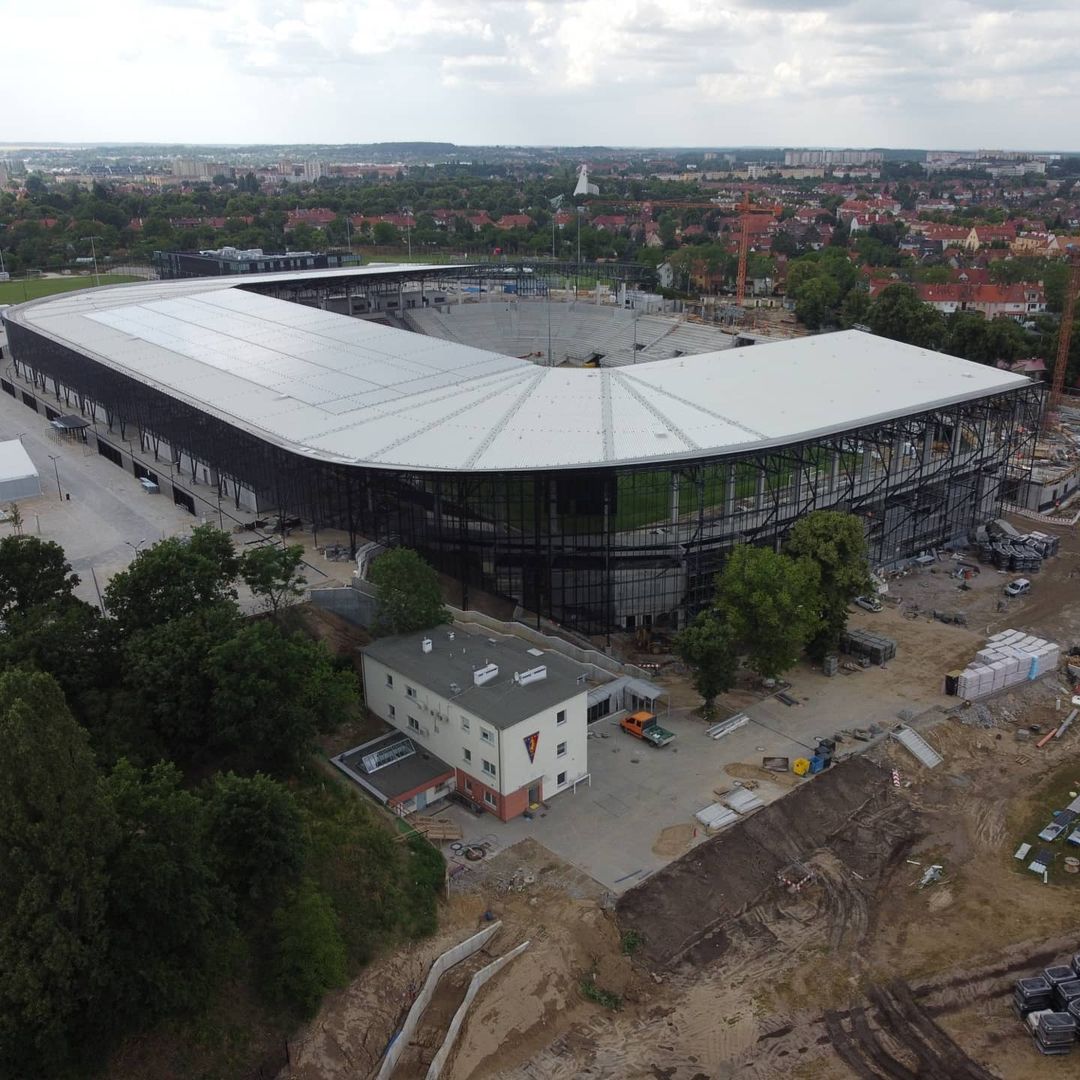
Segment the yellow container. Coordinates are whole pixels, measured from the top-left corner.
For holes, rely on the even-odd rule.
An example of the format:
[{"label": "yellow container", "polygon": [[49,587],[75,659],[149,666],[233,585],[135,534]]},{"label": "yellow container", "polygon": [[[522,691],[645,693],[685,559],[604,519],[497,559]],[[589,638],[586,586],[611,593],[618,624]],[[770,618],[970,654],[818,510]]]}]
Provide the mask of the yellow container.
[{"label": "yellow container", "polygon": [[811,764],[809,760],[805,758],[798,758],[791,764],[792,771],[797,775],[804,776],[809,772]]}]

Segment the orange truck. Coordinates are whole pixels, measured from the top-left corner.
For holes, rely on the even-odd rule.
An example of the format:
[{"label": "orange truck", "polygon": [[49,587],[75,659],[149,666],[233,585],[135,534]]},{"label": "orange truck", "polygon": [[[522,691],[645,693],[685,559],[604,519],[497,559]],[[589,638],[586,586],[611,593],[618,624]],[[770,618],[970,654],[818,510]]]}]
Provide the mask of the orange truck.
[{"label": "orange truck", "polygon": [[675,734],[659,725],[654,715],[645,711],[639,711],[623,717],[620,722],[620,727],[630,734],[658,748],[667,745],[675,738]]}]

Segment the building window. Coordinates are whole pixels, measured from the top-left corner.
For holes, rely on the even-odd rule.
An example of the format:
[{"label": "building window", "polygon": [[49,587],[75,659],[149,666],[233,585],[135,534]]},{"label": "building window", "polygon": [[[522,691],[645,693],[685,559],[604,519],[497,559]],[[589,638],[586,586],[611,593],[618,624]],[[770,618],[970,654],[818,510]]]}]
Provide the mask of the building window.
[{"label": "building window", "polygon": [[473,789],[472,781],[466,778],[465,783],[465,789],[467,793],[471,793]]},{"label": "building window", "polygon": [[470,729],[470,722],[468,718],[462,715],[461,720],[461,724],[462,730],[468,732]]},{"label": "building window", "polygon": [[481,741],[488,744],[494,744],[494,733],[490,729],[481,728]]},{"label": "building window", "polygon": [[413,717],[409,715],[408,720],[408,727],[414,731],[419,732],[420,728],[419,722]]},{"label": "building window", "polygon": [[391,704],[388,707],[389,718],[392,720],[395,718],[396,712],[395,706]]},{"label": "building window", "polygon": [[416,697],[416,692],[415,688],[407,685],[406,688],[406,694],[408,698],[415,699]]},{"label": "building window", "polygon": [[496,768],[493,763],[483,758],[482,763],[482,769],[485,774],[494,777],[496,774]]},{"label": "building window", "polygon": [[562,725],[566,723],[566,710],[558,710],[556,720],[557,725]]},{"label": "building window", "polygon": [[386,675],[386,686],[392,688],[394,684],[393,682],[393,678],[392,674],[388,673]]},{"label": "building window", "polygon": [[463,754],[465,763],[471,763],[472,757],[471,750],[467,748],[463,748]]},{"label": "building window", "polygon": [[484,796],[484,802],[489,806],[494,808],[498,804],[495,797],[490,791],[485,791]]},{"label": "building window", "polygon": [[561,786],[565,785],[567,775],[565,771],[557,774],[557,785]]},{"label": "building window", "polygon": [[567,742],[562,742],[557,744],[556,753],[557,757],[562,757],[566,755],[567,751]]}]

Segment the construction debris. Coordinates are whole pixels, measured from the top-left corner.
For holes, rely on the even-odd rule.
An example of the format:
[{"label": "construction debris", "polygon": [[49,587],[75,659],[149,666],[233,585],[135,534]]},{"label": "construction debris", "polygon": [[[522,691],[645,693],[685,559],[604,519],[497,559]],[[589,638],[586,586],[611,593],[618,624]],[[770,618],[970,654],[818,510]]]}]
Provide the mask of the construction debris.
[{"label": "construction debris", "polygon": [[940,882],[943,876],[944,867],[938,863],[927,867],[917,884],[917,888],[921,890],[929,885]]},{"label": "construction debris", "polygon": [[988,707],[979,703],[966,702],[952,710],[949,714],[955,716],[966,726],[972,726],[987,729],[995,727],[997,723],[994,715]]},{"label": "construction debris", "polygon": [[776,756],[767,756],[762,758],[762,767],[770,771],[785,773],[789,771],[790,767],[790,760],[788,757]]}]

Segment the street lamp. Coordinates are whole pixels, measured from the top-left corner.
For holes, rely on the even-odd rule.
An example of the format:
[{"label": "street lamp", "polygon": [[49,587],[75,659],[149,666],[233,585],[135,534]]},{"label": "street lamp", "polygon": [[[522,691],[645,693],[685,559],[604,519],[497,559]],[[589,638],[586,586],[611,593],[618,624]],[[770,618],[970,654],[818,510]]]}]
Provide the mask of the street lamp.
[{"label": "street lamp", "polygon": [[139,554],[141,548],[146,542],[146,538],[142,538],[137,543],[133,543],[130,541],[125,540],[126,545],[132,548],[135,557]]},{"label": "street lamp", "polygon": [[59,476],[57,463],[59,455],[54,455],[50,454],[48,455],[54,464],[54,469],[58,490],[58,494],[61,501],[63,500],[63,494]]},{"label": "street lamp", "polygon": [[402,212],[405,216],[406,229],[407,235],[407,244],[408,256],[411,260],[411,219],[412,213],[410,207],[403,207]]},{"label": "street lamp", "polygon": [[98,235],[92,235],[80,238],[84,241],[88,239],[91,243],[93,264],[94,268],[95,285],[100,287],[100,278],[98,272],[98,267],[96,259],[96,249],[93,241],[104,238]]}]

